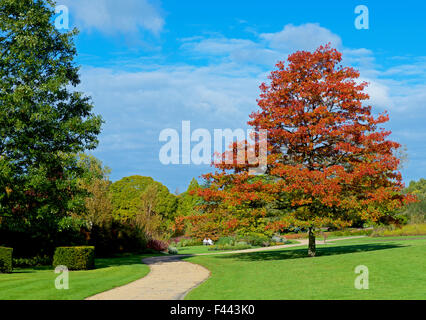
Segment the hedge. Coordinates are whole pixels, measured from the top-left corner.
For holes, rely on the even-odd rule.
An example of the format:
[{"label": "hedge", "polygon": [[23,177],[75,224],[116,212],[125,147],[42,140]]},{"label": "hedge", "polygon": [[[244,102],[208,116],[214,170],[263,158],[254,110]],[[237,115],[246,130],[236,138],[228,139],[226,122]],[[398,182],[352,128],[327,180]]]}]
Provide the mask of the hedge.
[{"label": "hedge", "polygon": [[12,256],[13,250],[12,248],[0,247],[0,273],[11,273],[13,269],[12,262]]},{"label": "hedge", "polygon": [[64,265],[70,270],[86,270],[94,268],[94,256],[95,248],[92,246],[81,246],[77,247],[57,247],[54,254],[53,261],[53,266],[56,267],[60,265]]}]

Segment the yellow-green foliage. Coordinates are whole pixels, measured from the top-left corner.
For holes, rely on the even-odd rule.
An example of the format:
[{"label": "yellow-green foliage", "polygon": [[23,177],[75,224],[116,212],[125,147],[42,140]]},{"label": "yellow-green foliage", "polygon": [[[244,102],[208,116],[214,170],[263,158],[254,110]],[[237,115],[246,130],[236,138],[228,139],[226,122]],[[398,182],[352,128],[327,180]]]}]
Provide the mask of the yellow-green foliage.
[{"label": "yellow-green foliage", "polygon": [[119,220],[125,220],[137,216],[140,212],[144,210],[142,200],[145,191],[149,190],[148,186],[155,186],[156,191],[153,199],[154,205],[151,210],[155,213],[160,215],[165,218],[169,219],[173,218],[176,211],[177,203],[177,197],[169,192],[169,189],[160,183],[155,181],[150,177],[146,177],[135,175],[133,176],[127,177],[115,182],[110,186],[110,190],[112,199],[113,213],[114,217]]},{"label": "yellow-green foliage", "polygon": [[373,237],[377,237],[382,236],[386,237],[389,236],[407,236],[426,235],[426,224],[410,224],[404,226],[400,228],[394,226],[380,227],[374,230],[372,234]]},{"label": "yellow-green foliage", "polygon": [[55,252],[53,260],[53,266],[56,267],[60,265],[66,266],[70,270],[86,270],[94,268],[94,252],[95,248],[90,246],[83,246],[79,247],[58,247]]}]

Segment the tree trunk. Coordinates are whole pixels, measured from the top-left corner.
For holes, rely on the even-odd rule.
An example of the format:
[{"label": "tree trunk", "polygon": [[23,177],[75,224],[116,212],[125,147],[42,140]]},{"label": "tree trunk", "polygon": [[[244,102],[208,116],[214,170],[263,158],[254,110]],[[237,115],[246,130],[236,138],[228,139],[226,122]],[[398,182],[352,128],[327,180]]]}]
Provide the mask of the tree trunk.
[{"label": "tree trunk", "polygon": [[316,248],[315,237],[312,226],[311,228],[310,226],[308,234],[309,241],[308,246],[308,256],[313,257],[316,255]]}]

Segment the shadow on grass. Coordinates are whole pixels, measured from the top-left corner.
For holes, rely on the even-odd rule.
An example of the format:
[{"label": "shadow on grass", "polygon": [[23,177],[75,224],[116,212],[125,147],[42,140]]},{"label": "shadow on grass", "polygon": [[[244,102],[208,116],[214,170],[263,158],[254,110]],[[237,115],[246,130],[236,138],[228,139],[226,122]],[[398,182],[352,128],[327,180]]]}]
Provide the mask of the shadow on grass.
[{"label": "shadow on grass", "polygon": [[[307,255],[307,247],[302,249],[287,249],[270,251],[246,253],[218,256],[216,258],[227,259],[236,259],[244,261],[254,261],[277,260],[294,259],[309,258]],[[361,252],[366,252],[389,249],[404,247],[403,245],[395,244],[361,244],[357,245],[351,245],[326,247],[317,247],[316,257],[337,255]]]},{"label": "shadow on grass", "polygon": [[95,263],[95,269],[99,269],[111,267],[127,265],[142,264],[142,259],[145,258],[160,255],[158,254],[133,254],[131,255],[119,255],[114,257],[106,258],[96,258]]},{"label": "shadow on grass", "polygon": [[[93,270],[127,265],[143,264],[142,259],[144,258],[159,255],[157,254],[151,254],[145,253],[147,254],[129,254],[117,255],[112,257],[104,258],[95,258],[95,269],[91,269]],[[35,273],[39,271],[47,271],[54,270],[54,266],[39,266],[35,267],[30,267],[26,268],[20,267],[14,267],[12,274],[24,274]]]}]

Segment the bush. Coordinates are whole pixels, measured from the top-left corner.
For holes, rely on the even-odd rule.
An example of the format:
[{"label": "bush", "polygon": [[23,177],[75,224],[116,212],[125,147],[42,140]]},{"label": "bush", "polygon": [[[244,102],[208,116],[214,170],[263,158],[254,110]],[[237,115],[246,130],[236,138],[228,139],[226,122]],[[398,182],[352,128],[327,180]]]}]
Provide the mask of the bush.
[{"label": "bush", "polygon": [[162,252],[167,250],[169,245],[168,244],[168,243],[161,240],[152,239],[148,241],[147,247],[148,249],[152,249],[156,251]]},{"label": "bush", "polygon": [[282,237],[278,235],[274,235],[271,239],[272,242],[284,244],[288,243],[288,240],[284,237]]},{"label": "bush", "polygon": [[245,237],[244,236],[244,240],[249,244],[253,246],[266,246],[267,243],[269,243],[269,237],[266,236],[262,234],[254,233],[252,233]]},{"label": "bush", "polygon": [[13,269],[12,258],[13,249],[12,248],[0,247],[0,273],[11,273]]},{"label": "bush", "polygon": [[169,247],[168,248],[168,253],[174,255],[178,254],[178,249],[175,247],[171,246]]},{"label": "bush", "polygon": [[225,244],[221,245],[216,245],[210,246],[208,250],[210,251],[229,250],[240,250],[252,248],[252,246],[247,244],[240,244],[234,245]]},{"label": "bush", "polygon": [[64,265],[70,270],[86,270],[94,268],[94,262],[95,248],[91,246],[81,246],[79,247],[60,247],[56,248],[55,253],[53,259],[53,266],[56,267],[60,265]]},{"label": "bush", "polygon": [[409,236],[426,235],[426,224],[410,224],[412,225],[407,225],[400,228],[394,226],[390,226],[382,227],[375,228],[371,235],[371,236],[375,237],[379,237],[381,236],[385,237],[390,236]]},{"label": "bush", "polygon": [[30,267],[34,267],[52,265],[52,258],[48,256],[35,256],[37,257],[27,258],[15,258],[13,259],[13,263],[14,267],[26,268]]},{"label": "bush", "polygon": [[181,239],[176,245],[179,247],[198,246],[203,244],[201,240],[195,239],[188,239],[184,238],[186,239]]},{"label": "bush", "polygon": [[217,240],[216,244],[219,245],[234,245],[235,243],[235,239],[233,237],[227,236],[226,237],[222,237]]}]

